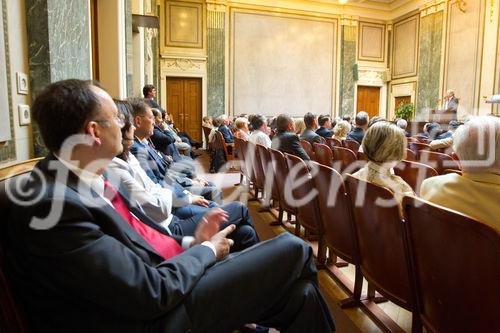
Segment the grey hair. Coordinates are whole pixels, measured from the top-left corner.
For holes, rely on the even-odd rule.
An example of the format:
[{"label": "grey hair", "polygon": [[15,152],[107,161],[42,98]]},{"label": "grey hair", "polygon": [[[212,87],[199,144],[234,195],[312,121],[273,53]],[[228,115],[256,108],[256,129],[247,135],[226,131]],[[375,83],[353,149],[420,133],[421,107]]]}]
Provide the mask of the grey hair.
[{"label": "grey hair", "polygon": [[359,126],[365,126],[367,125],[369,121],[369,117],[368,113],[364,111],[361,111],[357,113],[355,119],[355,124]]},{"label": "grey hair", "polygon": [[492,116],[480,116],[472,117],[463,125],[458,127],[453,135],[453,148],[462,163],[462,167],[464,171],[479,172],[500,172],[500,118]]},{"label": "grey hair", "polygon": [[371,126],[368,130],[362,142],[363,151],[370,161],[381,164],[389,162],[398,162],[406,158],[407,139],[403,130],[392,123],[385,121],[379,121]]},{"label": "grey hair", "polygon": [[399,128],[406,130],[408,125],[407,121],[404,119],[399,119],[396,124]]}]

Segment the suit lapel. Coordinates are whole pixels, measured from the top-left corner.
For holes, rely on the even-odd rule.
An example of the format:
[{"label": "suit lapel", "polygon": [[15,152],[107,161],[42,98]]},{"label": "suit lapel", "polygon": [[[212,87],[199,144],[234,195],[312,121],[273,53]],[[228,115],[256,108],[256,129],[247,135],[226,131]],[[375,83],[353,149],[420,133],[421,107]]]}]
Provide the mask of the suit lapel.
[{"label": "suit lapel", "polygon": [[[122,231],[127,238],[136,245],[161,258],[161,256],[145,241],[143,237],[139,235],[121,215],[117,211],[89,186],[84,182],[79,180],[78,176],[61,163],[54,155],[49,155],[41,162],[40,169],[47,173],[57,181],[54,170],[67,171],[68,175],[65,185],[71,190],[77,193],[83,204],[94,209],[100,210],[104,214],[109,217],[112,222],[119,226],[120,231]],[[140,220],[144,217],[149,220],[142,212],[138,217],[129,203],[128,199],[124,199],[124,201],[127,206]],[[47,168],[49,163],[51,163],[51,167]]]}]

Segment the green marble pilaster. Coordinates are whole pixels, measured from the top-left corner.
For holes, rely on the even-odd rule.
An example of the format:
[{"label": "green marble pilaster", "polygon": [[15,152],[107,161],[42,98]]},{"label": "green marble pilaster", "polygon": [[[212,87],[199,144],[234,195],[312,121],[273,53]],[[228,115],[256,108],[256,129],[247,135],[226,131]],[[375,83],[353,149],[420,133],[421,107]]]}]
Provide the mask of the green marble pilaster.
[{"label": "green marble pilaster", "polygon": [[[26,0],[26,13],[28,48],[28,55],[30,82],[30,92],[32,98],[48,84],[60,80],[72,78],[81,79],[91,79],[89,41],[89,5],[87,0]],[[41,156],[46,153],[37,126],[32,127],[35,156]]]},{"label": "green marble pilaster", "polygon": [[[0,145],[0,164],[16,159],[15,133],[14,128],[14,119],[13,119],[15,111],[12,104],[12,88],[11,84],[7,84],[7,92],[9,109],[10,137],[11,139],[4,144]],[[0,32],[2,34],[3,48],[0,48],[4,53],[5,57],[5,66],[7,82],[13,82],[11,78],[9,67],[10,68],[8,29],[7,10],[6,5],[6,0],[1,0],[0,4],[1,4],[0,20],[1,20],[3,29]]]},{"label": "green marble pilaster", "polygon": [[211,11],[209,10],[207,15],[208,17],[208,28],[207,37],[208,41],[207,46],[208,57],[207,62],[207,114],[214,117],[225,113],[225,12],[215,11]]},{"label": "green marble pilaster", "polygon": [[353,26],[343,25],[341,29],[341,60],[340,87],[339,116],[348,115],[354,115],[354,110],[355,84],[353,70],[356,64],[356,43],[357,27]]},{"label": "green marble pilaster", "polygon": [[426,121],[429,115],[429,110],[438,107],[441,58],[443,19],[443,12],[440,11],[436,13],[422,17],[420,21],[419,52],[418,87],[417,93],[416,112],[416,119]]}]

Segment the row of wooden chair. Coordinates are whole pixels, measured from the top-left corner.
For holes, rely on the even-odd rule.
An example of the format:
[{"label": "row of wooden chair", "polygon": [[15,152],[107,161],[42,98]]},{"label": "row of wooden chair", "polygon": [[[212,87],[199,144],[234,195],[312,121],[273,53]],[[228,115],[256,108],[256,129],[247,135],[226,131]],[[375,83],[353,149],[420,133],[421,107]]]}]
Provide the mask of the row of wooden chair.
[{"label": "row of wooden chair", "polygon": [[[247,167],[255,168],[253,175],[247,175],[265,189],[267,183],[271,196],[279,201],[280,208],[297,215],[295,233],[300,236],[300,226],[309,233],[318,236],[318,264],[323,267],[326,262],[327,247],[335,255],[355,266],[355,285],[344,285],[350,292],[350,298],[341,303],[345,306],[370,305],[374,295],[373,287],[366,300],[361,298],[363,277],[384,297],[413,313],[413,331],[420,331],[422,322],[429,332],[453,332],[494,331],[500,329],[500,324],[496,317],[496,310],[500,304],[500,244],[498,232],[465,216],[415,198],[405,198],[403,204],[405,217],[401,217],[398,206],[382,207],[377,204],[377,197],[387,201],[396,200],[389,190],[357,179],[349,175],[342,175],[333,168],[314,162],[306,163],[300,158],[258,145],[240,142],[247,162],[250,154],[258,155],[250,163],[242,163]],[[363,205],[357,204],[357,198],[364,198]],[[340,283],[346,279],[335,276]],[[477,307],[482,303],[487,304],[486,308]],[[391,323],[385,323],[390,330]]]}]

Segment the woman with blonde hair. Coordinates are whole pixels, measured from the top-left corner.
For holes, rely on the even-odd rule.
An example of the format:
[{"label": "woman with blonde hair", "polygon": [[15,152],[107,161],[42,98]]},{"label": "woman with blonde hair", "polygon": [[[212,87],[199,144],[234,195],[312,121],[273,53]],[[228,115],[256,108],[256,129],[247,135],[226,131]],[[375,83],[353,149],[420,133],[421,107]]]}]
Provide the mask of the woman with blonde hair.
[{"label": "woman with blonde hair", "polygon": [[240,139],[247,140],[248,140],[249,136],[249,131],[248,124],[249,122],[247,118],[243,117],[240,117],[235,120],[235,126],[236,130],[235,131],[234,136]]},{"label": "woman with blonde hair", "polygon": [[363,151],[369,161],[362,169],[353,174],[353,176],[362,180],[370,182],[380,186],[385,187],[392,191],[397,201],[401,203],[402,198],[406,195],[414,196],[415,194],[411,187],[400,177],[393,174],[390,170],[394,167],[402,160],[406,158],[406,150],[407,142],[404,131],[394,124],[386,121],[379,121],[371,126],[366,133],[362,143]]},{"label": "woman with blonde hair", "polygon": [[303,118],[299,118],[294,120],[295,124],[295,133],[300,136],[305,130],[306,128],[306,126]]},{"label": "woman with blonde hair", "polygon": [[336,139],[340,141],[346,140],[347,135],[350,131],[351,130],[351,126],[349,122],[345,120],[342,120],[337,123],[333,129],[333,134],[332,138]]}]

